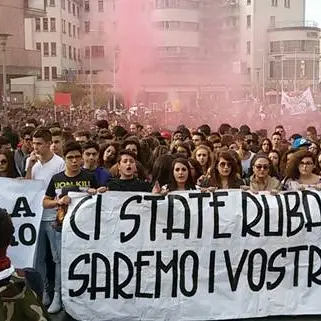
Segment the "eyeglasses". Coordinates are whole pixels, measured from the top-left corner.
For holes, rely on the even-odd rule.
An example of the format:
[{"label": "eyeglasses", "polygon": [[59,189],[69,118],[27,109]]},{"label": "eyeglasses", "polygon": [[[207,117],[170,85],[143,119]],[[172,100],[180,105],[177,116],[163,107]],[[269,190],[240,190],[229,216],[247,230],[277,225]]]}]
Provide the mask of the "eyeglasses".
[{"label": "eyeglasses", "polygon": [[256,169],[260,170],[264,169],[262,170],[267,170],[271,167],[269,165],[265,165],[257,164],[259,165],[255,165]]},{"label": "eyeglasses", "polygon": [[245,140],[245,142],[249,144],[253,143],[253,140]]},{"label": "eyeglasses", "polygon": [[300,165],[303,166],[311,166],[315,164],[312,162],[300,162]]},{"label": "eyeglasses", "polygon": [[222,168],[226,168],[225,167],[231,168],[231,163],[227,162],[222,162],[220,164],[219,162],[219,166]]},{"label": "eyeglasses", "polygon": [[8,163],[6,159],[2,159],[1,161],[0,159],[0,164],[3,165],[7,164]]}]

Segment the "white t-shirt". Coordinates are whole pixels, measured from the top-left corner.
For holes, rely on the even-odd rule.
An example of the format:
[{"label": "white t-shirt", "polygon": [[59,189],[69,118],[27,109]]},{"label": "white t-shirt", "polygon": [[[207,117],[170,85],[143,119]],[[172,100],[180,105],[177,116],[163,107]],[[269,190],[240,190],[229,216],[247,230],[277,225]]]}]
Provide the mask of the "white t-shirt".
[{"label": "white t-shirt", "polygon": [[253,153],[250,151],[251,154],[249,158],[245,160],[241,160],[242,166],[243,171],[245,175],[248,175],[249,171],[252,158],[255,156],[255,153]]},{"label": "white t-shirt", "polygon": [[[31,175],[32,179],[39,180],[43,180],[46,190],[51,179],[54,175],[59,173],[65,170],[65,163],[62,157],[61,159],[58,155],[54,154],[51,160],[43,164],[38,160],[35,164],[32,169]],[[43,209],[42,221],[54,221],[56,217],[56,209]],[[26,168],[28,167],[29,157],[26,162]]]}]

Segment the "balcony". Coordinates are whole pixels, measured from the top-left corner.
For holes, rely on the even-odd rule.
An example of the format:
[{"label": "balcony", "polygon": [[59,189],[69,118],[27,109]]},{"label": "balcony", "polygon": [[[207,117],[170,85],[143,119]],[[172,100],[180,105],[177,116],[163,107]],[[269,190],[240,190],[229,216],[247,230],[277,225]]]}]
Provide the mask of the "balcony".
[{"label": "balcony", "polygon": [[33,18],[42,17],[46,16],[46,11],[45,0],[24,0],[24,6],[25,14],[25,18]]},{"label": "balcony", "polygon": [[271,30],[278,29],[289,28],[304,29],[306,28],[319,29],[319,26],[317,22],[313,21],[281,21],[279,22],[275,22],[275,24],[270,25],[268,29]]}]

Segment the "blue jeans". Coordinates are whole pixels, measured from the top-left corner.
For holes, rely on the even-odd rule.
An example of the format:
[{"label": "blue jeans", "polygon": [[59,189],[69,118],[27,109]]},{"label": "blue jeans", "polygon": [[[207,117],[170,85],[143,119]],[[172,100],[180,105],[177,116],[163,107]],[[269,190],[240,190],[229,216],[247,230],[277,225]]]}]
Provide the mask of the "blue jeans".
[{"label": "blue jeans", "polygon": [[56,238],[56,230],[51,225],[56,222],[52,221],[42,221],[40,226],[37,245],[35,265],[35,269],[39,272],[42,278],[44,285],[44,289],[48,290],[49,285],[47,277],[46,252],[47,249],[46,244],[46,239],[48,239],[50,246],[51,252],[55,266],[55,283],[54,288],[55,292],[61,292],[61,267],[60,256],[61,248],[58,253]]}]

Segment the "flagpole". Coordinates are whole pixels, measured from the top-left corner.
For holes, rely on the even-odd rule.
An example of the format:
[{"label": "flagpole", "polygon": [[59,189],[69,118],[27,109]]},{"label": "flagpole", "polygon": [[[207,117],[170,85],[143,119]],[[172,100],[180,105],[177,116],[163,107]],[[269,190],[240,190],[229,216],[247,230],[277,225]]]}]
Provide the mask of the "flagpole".
[{"label": "flagpole", "polygon": [[294,74],[295,72],[294,79],[294,91],[298,90],[297,89],[297,48],[295,48],[294,58],[295,62],[295,67]]}]

